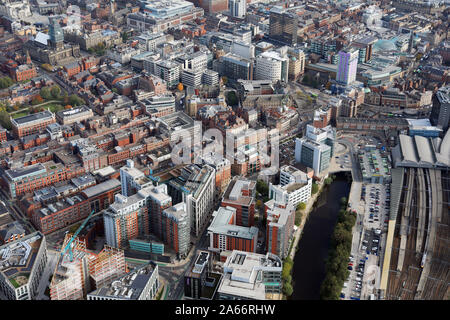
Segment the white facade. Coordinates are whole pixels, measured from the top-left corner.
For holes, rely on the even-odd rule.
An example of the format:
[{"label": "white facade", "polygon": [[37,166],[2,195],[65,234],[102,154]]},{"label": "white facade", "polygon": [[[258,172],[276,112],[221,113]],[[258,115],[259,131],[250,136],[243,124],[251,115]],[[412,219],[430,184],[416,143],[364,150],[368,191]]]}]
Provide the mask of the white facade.
[{"label": "white facade", "polygon": [[331,151],[331,147],[323,143],[319,143],[304,137],[300,139],[297,137],[295,147],[295,161],[311,168],[314,170],[314,175],[317,176],[323,171],[328,168],[330,159]]},{"label": "white facade", "polygon": [[255,76],[255,80],[270,80],[273,82],[280,80],[287,81],[288,77],[288,65],[289,61],[287,57],[283,57],[280,53],[273,51],[265,52],[256,57],[256,61]]},{"label": "white facade", "polygon": [[286,204],[291,203],[294,207],[302,202],[307,203],[311,195],[312,179],[308,178],[306,183],[302,183],[292,182],[284,186],[278,185],[269,184],[269,198],[274,200],[275,202],[280,203]]},{"label": "white facade", "polygon": [[200,86],[201,86],[203,73],[201,70],[183,70],[181,74],[181,81],[183,85],[196,88]]},{"label": "white facade", "polygon": [[[171,61],[167,61],[163,60],[165,61],[158,61],[154,66],[154,75],[155,75],[166,81],[169,87],[174,86],[179,83],[180,75],[180,65],[177,63]],[[144,63],[144,67],[145,69],[145,65]]]},{"label": "white facade", "polygon": [[120,168],[121,192],[122,196],[128,197],[132,195],[134,190],[139,190],[143,187],[150,185],[151,181],[145,181],[149,184],[145,185],[142,185],[143,180],[146,180],[144,173],[134,167],[134,161],[129,159],[126,162],[126,166]]},{"label": "white facade", "polygon": [[244,0],[229,0],[228,4],[230,13],[233,17],[244,18],[246,14],[246,3],[248,3]]}]

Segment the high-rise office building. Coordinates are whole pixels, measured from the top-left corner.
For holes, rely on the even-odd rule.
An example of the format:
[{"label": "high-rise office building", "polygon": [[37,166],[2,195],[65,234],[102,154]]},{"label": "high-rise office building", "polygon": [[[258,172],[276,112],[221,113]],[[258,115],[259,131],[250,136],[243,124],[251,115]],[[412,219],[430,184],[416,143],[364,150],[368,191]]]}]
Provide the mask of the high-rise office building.
[{"label": "high-rise office building", "polygon": [[301,138],[296,138],[295,153],[295,161],[313,169],[314,169],[314,175],[317,176],[329,167],[331,156],[331,147],[323,143],[321,143],[311,140],[306,137]]},{"label": "high-rise office building", "polygon": [[298,16],[296,14],[287,12],[280,6],[275,6],[270,10],[270,14],[269,37],[272,39],[288,45],[293,45],[297,43]]},{"label": "high-rise office building", "polygon": [[359,49],[352,47],[351,48],[344,50],[339,51],[338,58],[338,68],[336,76],[336,81],[342,84],[347,85],[353,83],[356,79],[357,67],[359,55]]},{"label": "high-rise office building", "polygon": [[439,89],[433,97],[433,103],[432,110],[430,116],[430,120],[433,125],[441,128],[445,132],[449,128],[450,120],[450,86],[446,86]]},{"label": "high-rise office building", "polygon": [[267,214],[266,231],[266,250],[278,256],[283,259],[287,256],[289,249],[289,243],[294,231],[295,217],[295,206],[293,202],[283,203],[278,203],[274,200],[271,200],[265,203],[265,210]]},{"label": "high-rise office building", "polygon": [[134,161],[129,158],[126,162],[126,166],[120,168],[120,174],[121,186],[122,190],[121,192],[123,196],[127,197],[132,195],[143,188],[153,185],[151,180],[147,177],[146,177],[144,173],[138,169],[134,167]]},{"label": "high-rise office building", "polygon": [[246,14],[246,10],[247,2],[246,0],[229,0],[228,2],[229,10],[230,14],[234,17],[240,18],[244,18]]},{"label": "high-rise office building", "polygon": [[183,201],[162,211],[162,240],[175,250],[179,258],[184,258],[188,255],[190,247],[190,212],[188,212],[188,207]]}]

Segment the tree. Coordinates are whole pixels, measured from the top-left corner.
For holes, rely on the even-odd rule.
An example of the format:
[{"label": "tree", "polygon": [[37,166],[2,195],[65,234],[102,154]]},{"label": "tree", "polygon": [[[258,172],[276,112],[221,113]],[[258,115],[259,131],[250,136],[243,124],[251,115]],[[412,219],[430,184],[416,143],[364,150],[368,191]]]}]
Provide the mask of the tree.
[{"label": "tree", "polygon": [[326,185],[330,185],[332,182],[332,178],[328,177],[324,180],[324,182]]},{"label": "tree", "polygon": [[118,93],[118,89],[116,88],[112,88],[111,90],[112,92],[117,94]]},{"label": "tree", "polygon": [[304,202],[300,202],[297,206],[297,210],[305,210],[306,208],[306,204]]},{"label": "tree", "polygon": [[51,100],[52,98],[51,92],[50,91],[48,87],[43,87],[40,91],[40,95],[43,99],[47,100]]},{"label": "tree", "polygon": [[126,42],[129,38],[129,36],[127,32],[123,32],[121,35],[123,43],[124,42]]},{"label": "tree", "polygon": [[65,105],[64,109],[72,109],[72,106],[70,105]]},{"label": "tree", "polygon": [[19,110],[19,106],[18,105],[14,105],[13,108],[14,111],[18,111]]},{"label": "tree", "polygon": [[238,99],[235,92],[233,91],[229,91],[227,95],[227,104],[233,106],[237,106],[238,104]]},{"label": "tree", "polygon": [[33,98],[31,103],[33,104],[31,105],[36,105],[44,102],[43,98],[39,95],[38,95]]},{"label": "tree", "polygon": [[56,86],[53,86],[50,90],[51,95],[54,99],[58,99],[60,97],[61,91],[60,87],[55,85]]},{"label": "tree", "polygon": [[12,126],[11,125],[11,121],[10,116],[5,110],[1,110],[3,111],[0,111],[0,123],[5,129],[10,130],[11,130]]},{"label": "tree", "polygon": [[319,189],[317,184],[315,183],[312,184],[312,188],[311,190],[312,194],[316,194],[317,193]]},{"label": "tree", "polygon": [[302,219],[302,213],[300,211],[296,211],[295,218],[295,224],[296,226],[300,226]]},{"label": "tree", "polygon": [[293,289],[291,284],[287,282],[285,284],[284,282],[283,289],[283,293],[287,296],[291,296],[293,292]]},{"label": "tree", "polygon": [[222,80],[222,82],[225,86],[227,84],[228,80],[229,79],[225,76],[221,76],[223,77],[221,78]]},{"label": "tree", "polygon": [[256,186],[256,190],[264,196],[262,197],[268,197],[269,188],[267,184],[263,181],[262,180],[258,180]]},{"label": "tree", "polygon": [[347,203],[347,198],[346,197],[342,197],[340,200],[340,201],[342,205],[346,205]]},{"label": "tree", "polygon": [[11,78],[6,76],[7,77],[4,77],[0,78],[0,89],[4,89],[10,87],[14,82]]},{"label": "tree", "polygon": [[69,103],[67,103],[73,106],[78,106],[84,104],[84,100],[77,96],[78,95],[73,94],[69,96]]}]

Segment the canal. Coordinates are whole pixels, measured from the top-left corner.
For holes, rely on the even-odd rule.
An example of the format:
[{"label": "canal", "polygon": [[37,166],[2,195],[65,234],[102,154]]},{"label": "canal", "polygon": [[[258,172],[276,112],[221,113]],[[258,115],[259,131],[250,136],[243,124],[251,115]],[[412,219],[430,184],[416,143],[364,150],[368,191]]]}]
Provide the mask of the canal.
[{"label": "canal", "polygon": [[349,195],[351,184],[351,179],[345,173],[339,173],[331,185],[325,186],[315,204],[304,227],[303,234],[299,242],[297,251],[294,258],[293,276],[293,293],[290,300],[318,300],[320,297],[320,286],[325,277],[325,264],[328,254],[329,246],[331,238],[337,219],[337,215],[340,208],[340,199]]}]

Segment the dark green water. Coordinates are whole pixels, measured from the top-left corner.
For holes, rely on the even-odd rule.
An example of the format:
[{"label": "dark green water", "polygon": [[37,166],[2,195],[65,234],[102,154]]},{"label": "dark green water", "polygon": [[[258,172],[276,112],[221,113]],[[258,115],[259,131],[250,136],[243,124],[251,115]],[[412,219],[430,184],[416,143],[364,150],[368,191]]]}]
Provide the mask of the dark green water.
[{"label": "dark green water", "polygon": [[293,278],[293,293],[290,300],[319,300],[320,287],[325,275],[325,264],[328,254],[331,236],[333,232],[337,219],[337,215],[340,208],[340,199],[349,195],[351,183],[345,174],[338,174],[332,184],[328,186],[323,190],[312,211],[309,216],[304,228],[302,237],[299,242],[298,246],[299,248],[294,257]]}]

